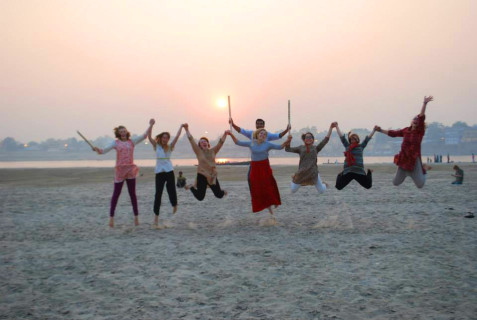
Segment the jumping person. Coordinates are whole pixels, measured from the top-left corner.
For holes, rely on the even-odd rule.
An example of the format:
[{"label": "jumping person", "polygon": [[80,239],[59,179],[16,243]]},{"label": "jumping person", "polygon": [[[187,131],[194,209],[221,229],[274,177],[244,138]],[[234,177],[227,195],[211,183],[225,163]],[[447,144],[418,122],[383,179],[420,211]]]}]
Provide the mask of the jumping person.
[{"label": "jumping person", "polygon": [[293,176],[291,184],[291,192],[294,193],[302,186],[310,185],[314,185],[320,194],[324,192],[327,188],[326,185],[322,181],[318,171],[317,160],[318,154],[329,141],[332,131],[336,123],[332,123],[329,128],[328,132],[324,139],[316,146],[314,146],[314,138],[313,134],[309,132],[302,134],[303,145],[296,147],[290,147],[290,143],[286,145],[285,150],[287,152],[291,152],[299,154],[300,158],[298,171]]},{"label": "jumping person", "polygon": [[134,164],[133,159],[134,149],[135,145],[144,140],[147,136],[152,128],[151,120],[150,125],[144,134],[134,139],[130,139],[131,133],[123,126],[114,127],[114,134],[117,139],[105,148],[101,149],[96,147],[93,149],[99,154],[104,154],[114,149],[117,151],[114,184],[114,190],[111,201],[109,226],[114,228],[114,219],[115,209],[125,180],[126,181],[133,209],[135,220],[135,225],[139,225],[137,200],[136,191],[136,178],[139,172],[138,167]]},{"label": "jumping person", "polygon": [[421,142],[425,133],[425,113],[427,104],[433,100],[433,96],[425,96],[421,110],[419,114],[413,118],[410,126],[399,130],[384,130],[377,126],[377,131],[385,134],[391,137],[403,137],[401,148],[401,150],[394,158],[394,162],[398,167],[397,173],[393,180],[393,184],[396,186],[400,185],[408,175],[412,178],[417,188],[421,188],[425,185],[426,177],[426,167],[428,171],[432,168],[425,165],[423,165],[421,159]]},{"label": "jumping person", "polygon": [[186,191],[190,189],[197,200],[202,201],[205,197],[207,186],[209,186],[217,198],[222,198],[227,195],[227,191],[221,189],[219,182],[217,178],[217,173],[215,159],[216,155],[222,147],[227,136],[227,132],[224,132],[217,145],[211,148],[208,138],[204,137],[200,138],[197,144],[189,131],[188,123],[182,125],[186,131],[189,140],[193,150],[198,160],[197,175],[195,186],[189,185],[185,186]]},{"label": "jumping person", "polygon": [[[170,159],[172,153],[181,133],[183,126],[181,125],[176,135],[171,143],[169,145],[170,136],[170,132],[163,132],[159,134],[153,139],[152,136],[152,129],[148,133],[148,137],[151,144],[156,153],[155,182],[155,197],[153,211],[155,215],[154,220],[154,225],[158,227],[159,221],[159,214],[163,190],[165,184],[167,190],[170,202],[173,208],[173,214],[175,214],[177,210],[177,195],[175,185],[175,178],[173,166]],[[152,127],[155,123],[155,120],[151,119],[150,123]]]},{"label": "jumping person", "polygon": [[250,177],[250,188],[252,203],[252,210],[254,213],[259,212],[267,208],[272,216],[273,214],[272,206],[276,207],[281,204],[281,201],[278,187],[269,163],[268,154],[269,150],[274,149],[279,150],[284,148],[286,144],[290,142],[292,137],[290,135],[287,141],[280,145],[274,144],[267,141],[267,132],[264,128],[256,130],[253,135],[253,139],[250,141],[239,141],[229,130],[228,134],[230,134],[235,144],[241,146],[250,148],[251,152]]},{"label": "jumping person", "polygon": [[[229,119],[229,122],[237,132],[252,140],[252,137],[255,131],[251,130],[247,130],[240,127],[236,125],[233,121],[233,119]],[[266,141],[272,141],[280,139],[287,133],[291,130],[291,126],[289,125],[288,124],[286,129],[280,133],[271,133],[267,132],[267,136]],[[265,128],[265,121],[261,118],[257,119],[255,124],[256,126],[256,130],[263,129]],[[250,172],[251,168],[249,165],[249,169],[247,175],[247,179],[250,190]]]},{"label": "jumping person", "polygon": [[377,128],[375,126],[370,135],[366,137],[362,143],[360,143],[360,138],[356,133],[350,132],[348,134],[348,140],[342,133],[336,121],[335,126],[342,143],[346,150],[344,153],[345,157],[344,165],[344,169],[337,177],[335,187],[339,190],[341,190],[349,184],[352,180],[356,180],[360,185],[367,189],[372,188],[372,172],[369,168],[366,173],[364,169],[363,158],[363,151],[374,134]]}]

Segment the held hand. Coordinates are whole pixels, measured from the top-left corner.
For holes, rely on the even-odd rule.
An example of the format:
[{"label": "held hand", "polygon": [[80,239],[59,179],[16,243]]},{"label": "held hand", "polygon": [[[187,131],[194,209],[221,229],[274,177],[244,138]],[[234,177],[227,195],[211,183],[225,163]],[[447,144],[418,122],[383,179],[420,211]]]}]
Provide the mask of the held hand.
[{"label": "held hand", "polygon": [[337,122],[332,122],[330,126],[331,128],[335,128],[337,126]]},{"label": "held hand", "polygon": [[374,131],[381,132],[381,127],[377,125],[375,125],[374,130]]},{"label": "held hand", "polygon": [[151,127],[152,126],[155,124],[155,119],[150,119],[149,123]]},{"label": "held hand", "polygon": [[428,104],[426,103],[433,101],[433,96],[425,96],[424,99],[424,104]]},{"label": "held hand", "polygon": [[93,151],[97,152],[98,154],[100,152],[98,147],[93,147],[93,149],[92,147]]},{"label": "held hand", "polygon": [[290,131],[291,130],[291,126],[289,123],[287,126],[287,131]]},{"label": "held hand", "polygon": [[182,125],[187,132],[189,128],[188,127],[188,123],[185,123]]},{"label": "held hand", "polygon": [[232,118],[229,119],[229,124],[233,125],[234,123]]},{"label": "held hand", "polygon": [[230,130],[226,130],[225,133],[225,135],[231,135],[231,131]]},{"label": "held hand", "polygon": [[293,138],[290,134],[287,138],[287,142],[291,142],[291,141]]}]

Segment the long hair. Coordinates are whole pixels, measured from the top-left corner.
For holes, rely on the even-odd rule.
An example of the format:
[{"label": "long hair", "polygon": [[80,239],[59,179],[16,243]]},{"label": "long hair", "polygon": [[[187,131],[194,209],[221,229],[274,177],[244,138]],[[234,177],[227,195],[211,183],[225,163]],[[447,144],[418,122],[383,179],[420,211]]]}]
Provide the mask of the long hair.
[{"label": "long hair", "polygon": [[168,132],[163,132],[159,134],[155,137],[156,144],[160,145],[166,153],[169,149],[169,145],[163,145],[162,142],[162,138],[165,134],[166,135],[169,137],[170,140],[170,133]]},{"label": "long hair", "polygon": [[127,140],[129,140],[131,135],[129,131],[127,130],[125,126],[119,125],[119,126],[114,128],[113,131],[115,135],[116,138],[121,139],[121,134],[120,136],[119,130],[124,129],[126,129],[127,133]]}]

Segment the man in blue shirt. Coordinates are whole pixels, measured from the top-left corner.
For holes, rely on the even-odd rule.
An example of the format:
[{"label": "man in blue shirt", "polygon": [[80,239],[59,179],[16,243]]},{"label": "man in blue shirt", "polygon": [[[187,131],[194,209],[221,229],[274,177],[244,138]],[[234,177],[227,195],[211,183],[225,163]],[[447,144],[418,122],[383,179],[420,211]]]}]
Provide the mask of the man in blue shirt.
[{"label": "man in blue shirt", "polygon": [[[252,139],[252,137],[254,130],[247,130],[240,127],[236,125],[233,121],[233,119],[230,119],[229,122],[237,132],[238,132],[250,139]],[[291,127],[289,124],[287,127],[283,132],[279,133],[274,133],[268,132],[267,137],[267,141],[271,141],[280,139],[281,138],[287,133],[290,131]],[[256,130],[261,129],[265,127],[265,122],[264,120],[260,118],[256,120]],[[250,190],[250,167],[249,165],[248,176],[248,180],[249,188]]]},{"label": "man in blue shirt", "polygon": [[[235,130],[250,139],[251,139],[253,134],[254,130],[247,130],[240,127],[236,125],[233,121],[233,119],[229,119],[229,124],[231,124]],[[291,130],[291,126],[287,126],[286,130],[280,133],[274,133],[268,132],[267,139],[267,141],[271,141],[280,139],[281,138],[287,133]],[[262,119],[257,119],[256,122],[256,130],[261,129],[265,127],[265,121]]]}]

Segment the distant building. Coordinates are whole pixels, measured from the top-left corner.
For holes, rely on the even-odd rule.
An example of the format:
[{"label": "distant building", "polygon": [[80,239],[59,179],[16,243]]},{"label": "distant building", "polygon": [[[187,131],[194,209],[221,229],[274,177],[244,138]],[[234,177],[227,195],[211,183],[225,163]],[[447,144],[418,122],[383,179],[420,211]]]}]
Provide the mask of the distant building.
[{"label": "distant building", "polygon": [[447,129],[446,129],[444,134],[445,136],[445,144],[448,145],[456,145],[460,143],[463,135],[464,133],[465,128],[449,128]]},{"label": "distant building", "polygon": [[477,143],[477,129],[471,128],[467,129],[466,129],[463,134],[461,140],[462,143]]}]

